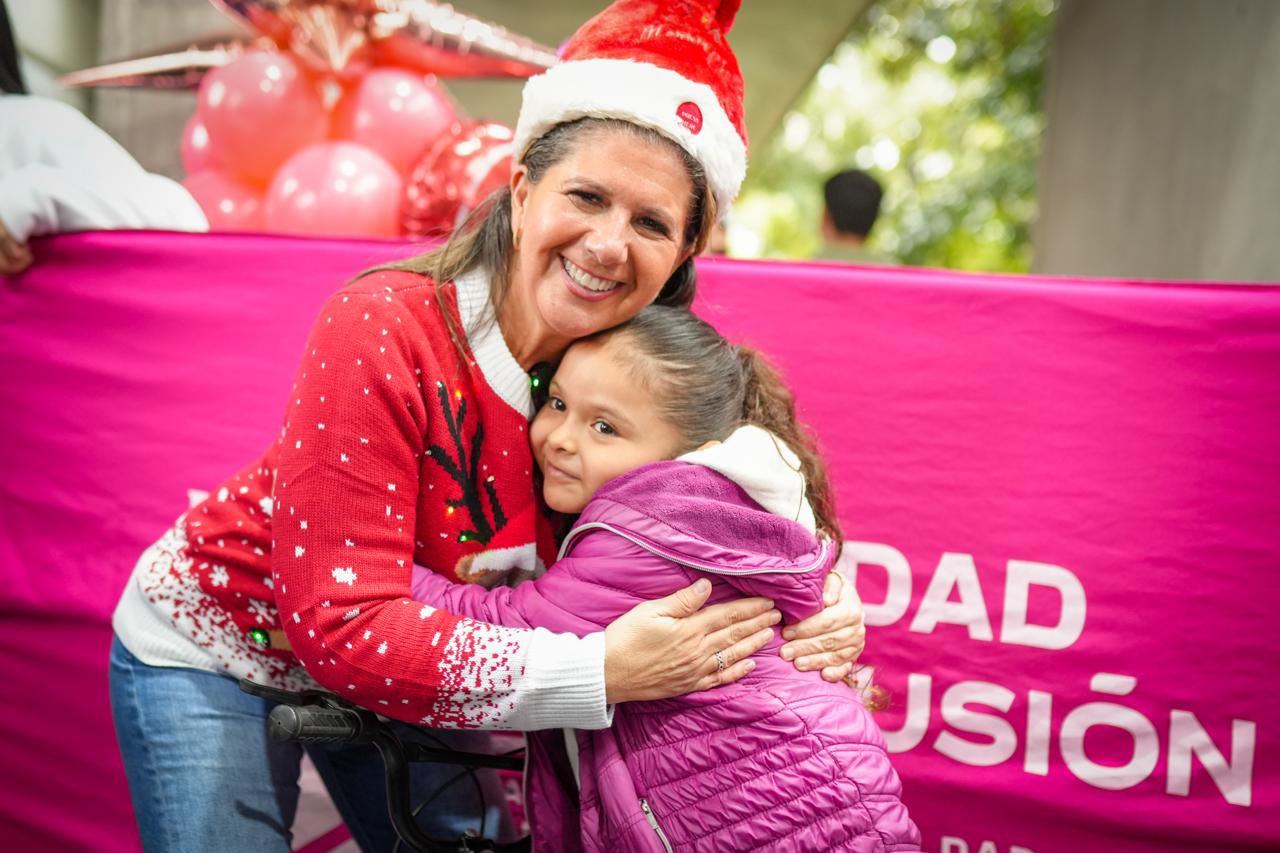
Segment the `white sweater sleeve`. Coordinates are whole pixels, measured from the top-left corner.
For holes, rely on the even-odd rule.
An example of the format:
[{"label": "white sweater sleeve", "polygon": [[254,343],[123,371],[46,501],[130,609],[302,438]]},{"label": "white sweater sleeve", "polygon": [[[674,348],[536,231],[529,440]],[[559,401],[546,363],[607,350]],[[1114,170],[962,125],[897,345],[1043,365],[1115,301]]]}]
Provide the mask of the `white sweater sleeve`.
[{"label": "white sweater sleeve", "polygon": [[612,724],[613,708],[605,702],[604,665],[605,651],[603,631],[580,638],[570,633],[556,633],[540,627],[533,630],[527,653],[524,682],[518,689],[515,704],[517,720],[513,728],[521,730],[540,730],[559,727],[585,729],[604,729]]},{"label": "white sweater sleeve", "polygon": [[76,110],[59,102],[34,96],[0,96],[0,221],[15,239],[25,243],[29,237],[68,231],[121,228],[152,228],[188,231],[207,231],[207,222],[197,203],[181,185],[165,177],[146,172],[120,145]]}]

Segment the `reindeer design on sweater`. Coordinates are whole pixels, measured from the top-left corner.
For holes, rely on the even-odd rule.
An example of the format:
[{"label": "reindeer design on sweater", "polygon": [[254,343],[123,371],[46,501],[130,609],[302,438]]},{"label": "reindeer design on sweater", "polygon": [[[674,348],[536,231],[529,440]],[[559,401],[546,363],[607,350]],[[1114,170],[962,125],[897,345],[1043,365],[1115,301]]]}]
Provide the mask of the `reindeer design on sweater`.
[{"label": "reindeer design on sweater", "polygon": [[[450,394],[443,381],[436,381],[437,396],[454,448],[449,449],[437,444],[428,445],[426,453],[458,486],[459,495],[445,499],[447,517],[467,526],[456,534],[458,543],[475,542],[487,547],[483,550],[460,557],[453,569],[459,580],[491,588],[502,585],[513,585],[540,574],[542,567],[533,542],[526,541],[523,532],[514,539],[517,544],[504,545],[505,533],[509,525],[499,499],[494,475],[483,476],[478,467],[484,440],[483,424],[478,422],[468,441],[466,435],[467,400]],[[516,524],[515,528],[522,531],[528,525]]]}]

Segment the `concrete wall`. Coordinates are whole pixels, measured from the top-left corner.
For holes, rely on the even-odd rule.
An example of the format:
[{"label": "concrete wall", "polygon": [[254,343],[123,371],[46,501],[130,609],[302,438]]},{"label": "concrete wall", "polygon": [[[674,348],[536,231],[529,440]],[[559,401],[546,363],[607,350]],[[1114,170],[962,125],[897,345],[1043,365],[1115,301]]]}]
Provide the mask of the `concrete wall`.
[{"label": "concrete wall", "polygon": [[1035,270],[1042,273],[1200,280],[1280,281],[1280,85],[1280,3],[1267,0],[1061,0],[1048,69],[1047,128],[1039,181],[1040,216],[1035,231]]},{"label": "concrete wall", "polygon": [[[101,89],[96,92],[92,118],[131,152],[148,170],[179,178],[183,176],[180,146],[185,121],[196,111],[195,92],[115,89]],[[236,32],[237,26],[206,0],[102,0],[97,62],[104,63],[144,53],[181,48],[186,40],[221,32]]]},{"label": "concrete wall", "polygon": [[96,53],[98,25],[99,0],[9,0],[6,4],[19,49],[23,75],[28,88],[34,94],[61,99],[86,112],[91,110],[93,93],[86,90],[68,90],[57,85],[56,80],[59,75],[93,63]]}]

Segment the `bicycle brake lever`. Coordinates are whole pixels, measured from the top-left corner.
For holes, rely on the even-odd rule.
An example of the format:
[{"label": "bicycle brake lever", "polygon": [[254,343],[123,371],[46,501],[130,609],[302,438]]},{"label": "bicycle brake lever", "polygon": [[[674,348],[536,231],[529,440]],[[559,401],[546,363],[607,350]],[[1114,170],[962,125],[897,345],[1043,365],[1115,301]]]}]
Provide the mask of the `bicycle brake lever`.
[{"label": "bicycle brake lever", "polygon": [[278,704],[297,706],[317,704],[323,701],[332,694],[325,691],[312,689],[301,691],[290,691],[255,682],[245,678],[241,678],[238,683],[240,688],[243,692],[263,698]]}]

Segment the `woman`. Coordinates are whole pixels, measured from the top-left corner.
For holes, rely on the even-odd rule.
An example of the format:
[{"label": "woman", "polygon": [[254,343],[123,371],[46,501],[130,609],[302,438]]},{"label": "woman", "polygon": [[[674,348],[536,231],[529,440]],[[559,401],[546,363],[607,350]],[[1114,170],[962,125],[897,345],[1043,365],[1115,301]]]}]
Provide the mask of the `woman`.
[{"label": "woman", "polygon": [[[317,683],[390,717],[429,727],[534,730],[553,727],[604,728],[612,703],[677,695],[740,679],[780,618],[768,600],[754,599],[697,611],[709,591],[699,585],[640,607],[586,638],[486,625],[415,603],[407,597],[414,562],[461,580],[496,582],[534,573],[555,555],[550,523],[536,505],[526,424],[531,413],[529,370],[557,358],[573,339],[623,322],[653,300],[687,306],[695,287],[691,260],[715,216],[736,194],[745,166],[740,74],[723,38],[738,4],[653,4],[621,0],[586,24],[564,48],[564,62],[527,85],[516,137],[521,163],[481,224],[420,261],[366,275],[336,294],[322,310],[309,340],[278,443],[176,523],[142,558],[116,610],[112,668],[112,705],[144,844],[150,850],[285,849],[296,796],[298,748],[266,740],[264,703],[237,691],[237,676],[291,688]],[[363,749],[310,752],[362,849],[387,849],[391,837],[379,786],[361,780],[376,759]],[[835,605],[791,628],[798,665],[841,678],[862,646],[861,616],[850,590]]]}]

